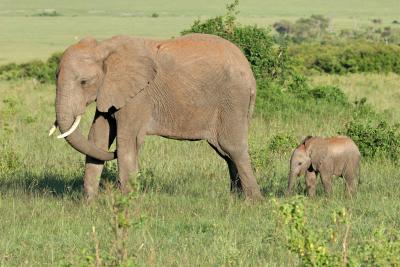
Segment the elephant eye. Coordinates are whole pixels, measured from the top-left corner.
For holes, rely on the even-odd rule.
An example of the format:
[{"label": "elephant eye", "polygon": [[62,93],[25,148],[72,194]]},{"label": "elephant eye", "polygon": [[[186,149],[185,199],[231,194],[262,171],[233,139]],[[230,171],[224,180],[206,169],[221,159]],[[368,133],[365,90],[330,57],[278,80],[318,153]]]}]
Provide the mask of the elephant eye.
[{"label": "elephant eye", "polygon": [[81,80],[80,84],[83,86],[87,84],[87,80]]},{"label": "elephant eye", "polygon": [[301,165],[302,163],[303,162],[299,162],[298,165]]}]

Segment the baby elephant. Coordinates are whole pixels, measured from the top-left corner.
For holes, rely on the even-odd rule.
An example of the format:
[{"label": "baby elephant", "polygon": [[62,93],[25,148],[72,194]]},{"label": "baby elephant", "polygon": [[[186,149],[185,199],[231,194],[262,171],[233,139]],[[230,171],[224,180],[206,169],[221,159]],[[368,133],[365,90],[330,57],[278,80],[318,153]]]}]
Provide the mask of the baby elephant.
[{"label": "baby elephant", "polygon": [[358,147],[349,137],[345,136],[327,137],[329,138],[307,136],[294,151],[291,157],[288,187],[288,194],[291,194],[293,187],[296,183],[297,177],[306,175],[306,182],[308,194],[311,198],[315,196],[316,188],[316,177],[319,172],[326,193],[330,195],[332,191],[332,176],[337,176],[344,177],[346,182],[346,197],[352,197],[355,193],[357,187],[361,156]]}]

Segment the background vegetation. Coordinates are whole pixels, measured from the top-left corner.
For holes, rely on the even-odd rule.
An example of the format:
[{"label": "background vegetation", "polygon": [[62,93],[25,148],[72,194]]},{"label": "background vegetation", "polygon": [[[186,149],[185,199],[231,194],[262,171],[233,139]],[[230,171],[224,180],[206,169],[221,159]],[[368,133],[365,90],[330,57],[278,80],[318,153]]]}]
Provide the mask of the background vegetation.
[{"label": "background vegetation", "polygon": [[[105,1],[96,6],[105,13],[94,12],[91,3],[71,3],[69,9],[60,3],[50,8],[45,1],[11,3],[4,1],[0,3],[9,9],[0,16],[8,29],[0,33],[9,36],[10,44],[0,41],[3,51],[13,52],[1,54],[4,62],[27,62],[33,58],[42,57],[41,61],[18,64],[7,64],[0,67],[0,226],[0,265],[36,266],[73,265],[207,265],[261,265],[399,266],[399,176],[398,166],[399,136],[397,123],[400,116],[398,107],[400,78],[396,69],[396,44],[382,39],[343,37],[337,29],[364,30],[347,21],[381,27],[394,24],[397,5],[391,0],[376,6],[375,2],[339,1],[333,6],[318,4],[311,5],[307,0],[301,5],[285,2],[272,5],[269,1],[241,1],[239,15],[235,1],[225,10],[214,2],[203,6],[185,1],[166,6],[155,0],[133,6],[123,1],[111,7]],[[147,137],[140,159],[141,171],[136,180],[138,192],[123,198],[108,185],[116,179],[116,162],[108,163],[102,178],[102,193],[97,202],[90,206],[85,205],[82,192],[83,157],[64,142],[46,137],[48,127],[54,120],[54,71],[60,55],[56,54],[47,60],[43,58],[76,40],[64,31],[72,29],[76,22],[81,25],[74,33],[88,31],[101,38],[122,32],[157,36],[177,35],[181,32],[206,32],[220,35],[235,42],[246,54],[257,77],[258,89],[256,112],[251,125],[250,143],[253,168],[267,200],[261,203],[250,203],[229,194],[228,172],[224,162],[203,142],[180,142],[154,137]],[[358,143],[363,154],[362,177],[357,198],[350,200],[343,197],[344,185],[342,179],[335,179],[333,198],[325,198],[320,185],[316,199],[304,198],[304,181],[300,181],[297,190],[299,196],[287,199],[282,196],[287,184],[288,162],[292,148],[306,135],[334,135],[340,133],[348,134]],[[282,21],[282,17],[294,25],[311,23],[321,31],[311,36],[299,27],[295,32],[308,37],[299,40],[288,34],[281,35],[264,25]],[[36,37],[29,35],[17,37],[24,32],[14,31],[16,26],[30,28],[41,18]],[[86,116],[82,127],[87,131],[93,112],[93,106]],[[41,36],[43,41],[59,40],[53,44],[41,46],[37,36]],[[21,51],[21,44],[13,45],[23,39],[30,55]],[[354,18],[348,18],[349,5],[356,7]],[[333,19],[327,12],[328,8],[338,13]],[[336,67],[331,72],[325,68],[331,64]],[[111,28],[101,26],[106,23],[115,23]],[[273,12],[274,22],[265,16]],[[259,20],[259,26],[248,23]],[[49,27],[59,34],[54,37]],[[206,15],[195,20],[202,11]],[[123,17],[119,12],[132,13]],[[327,27],[325,16],[330,16]],[[315,60],[323,56],[326,60]]]}]

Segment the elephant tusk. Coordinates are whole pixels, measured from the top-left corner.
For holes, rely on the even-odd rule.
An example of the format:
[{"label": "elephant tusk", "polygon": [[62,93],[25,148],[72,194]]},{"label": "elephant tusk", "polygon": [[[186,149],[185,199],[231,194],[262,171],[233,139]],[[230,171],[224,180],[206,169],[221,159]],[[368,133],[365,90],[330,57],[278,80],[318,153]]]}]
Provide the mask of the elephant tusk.
[{"label": "elephant tusk", "polygon": [[55,124],[54,124],[49,131],[48,137],[49,136],[53,135],[57,128]]},{"label": "elephant tusk", "polygon": [[58,124],[56,120],[53,124],[53,125],[49,131],[48,137],[49,136],[53,135],[56,130],[58,126]]},{"label": "elephant tusk", "polygon": [[81,119],[81,115],[78,115],[75,119],[75,120],[73,124],[70,129],[66,132],[62,134],[57,136],[58,139],[59,137],[59,139],[67,137],[69,135],[74,132],[79,125]]}]

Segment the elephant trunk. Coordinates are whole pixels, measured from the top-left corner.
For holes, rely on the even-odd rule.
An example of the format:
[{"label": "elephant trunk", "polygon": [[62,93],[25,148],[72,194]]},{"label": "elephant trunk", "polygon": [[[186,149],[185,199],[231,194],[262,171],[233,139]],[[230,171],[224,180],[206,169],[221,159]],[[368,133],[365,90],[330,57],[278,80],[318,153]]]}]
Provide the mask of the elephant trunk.
[{"label": "elephant trunk", "polygon": [[[83,154],[87,155],[93,158],[104,161],[112,160],[116,158],[115,153],[102,150],[96,147],[95,144],[90,142],[83,136],[78,127],[77,129],[67,136],[65,138],[68,143],[75,149]],[[73,100],[72,96],[65,95],[61,95],[57,89],[56,108],[56,121],[59,127],[61,133],[65,133],[69,130],[76,120],[76,119],[82,112],[74,112],[75,109],[69,105]],[[81,108],[82,111],[86,108],[84,104]]]},{"label": "elephant trunk", "polygon": [[286,194],[289,195],[291,195],[293,190],[293,186],[295,185],[297,180],[297,176],[294,172],[294,171],[291,170],[289,174],[288,181],[288,186]]}]

